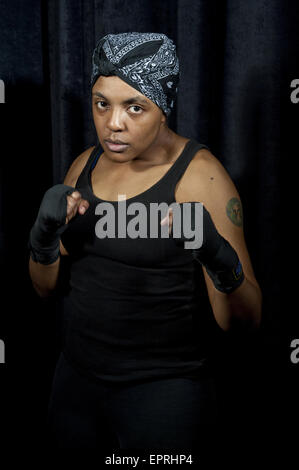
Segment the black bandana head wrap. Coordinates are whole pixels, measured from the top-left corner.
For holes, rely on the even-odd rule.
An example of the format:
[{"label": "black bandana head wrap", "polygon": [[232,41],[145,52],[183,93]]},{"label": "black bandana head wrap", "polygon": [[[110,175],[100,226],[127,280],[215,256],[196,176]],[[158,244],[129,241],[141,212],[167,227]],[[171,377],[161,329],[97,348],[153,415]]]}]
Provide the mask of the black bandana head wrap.
[{"label": "black bandana head wrap", "polygon": [[100,75],[109,76],[114,74],[136,89],[160,107],[168,117],[173,109],[179,82],[179,62],[176,53],[176,47],[171,39],[164,34],[156,33],[149,33],[129,32],[131,33],[109,34],[99,40],[93,52],[92,61],[91,88]]}]

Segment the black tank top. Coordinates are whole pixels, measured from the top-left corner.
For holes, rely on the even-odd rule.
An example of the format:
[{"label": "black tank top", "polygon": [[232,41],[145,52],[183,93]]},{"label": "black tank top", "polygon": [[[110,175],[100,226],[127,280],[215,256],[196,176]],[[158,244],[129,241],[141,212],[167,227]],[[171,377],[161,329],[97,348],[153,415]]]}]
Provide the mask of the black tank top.
[{"label": "black tank top", "polygon": [[[64,311],[66,322],[63,352],[67,360],[80,372],[95,380],[123,383],[170,377],[197,377],[209,371],[206,345],[208,338],[204,325],[206,312],[201,306],[199,292],[205,288],[203,278],[199,283],[195,274],[200,267],[192,258],[191,250],[178,247],[172,238],[145,238],[117,237],[117,229],[115,238],[99,238],[95,227],[103,215],[99,215],[99,207],[105,202],[115,211],[116,225],[118,229],[118,201],[105,201],[93,194],[91,183],[91,174],[102,152],[100,145],[94,148],[75,186],[90,204],[86,214],[74,217],[61,237],[62,242],[70,256],[70,289],[64,299]],[[150,203],[165,202],[169,205],[175,202],[175,187],[197,151],[207,147],[191,138],[186,144],[181,154],[162,178],[150,188],[122,203],[134,210],[133,203],[140,202],[148,209],[147,215],[149,223]],[[131,211],[126,220],[126,224],[137,215]]]}]

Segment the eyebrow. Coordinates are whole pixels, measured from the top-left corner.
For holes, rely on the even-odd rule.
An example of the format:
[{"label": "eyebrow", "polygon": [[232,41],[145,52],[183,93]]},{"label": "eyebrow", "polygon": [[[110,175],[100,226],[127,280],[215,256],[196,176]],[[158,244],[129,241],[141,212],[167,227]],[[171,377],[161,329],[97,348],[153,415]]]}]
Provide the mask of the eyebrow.
[{"label": "eyebrow", "polygon": [[[149,104],[148,101],[147,101],[140,96],[135,96],[123,101],[121,104],[132,104],[138,102],[147,105]],[[109,101],[102,93],[98,92],[95,92],[91,94],[94,96],[100,97],[108,101]]]}]

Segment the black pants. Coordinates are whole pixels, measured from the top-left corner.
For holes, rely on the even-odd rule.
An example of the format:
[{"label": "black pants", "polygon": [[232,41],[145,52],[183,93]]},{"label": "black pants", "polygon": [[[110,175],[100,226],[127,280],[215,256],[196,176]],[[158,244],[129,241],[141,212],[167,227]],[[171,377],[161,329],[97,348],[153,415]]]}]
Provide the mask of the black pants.
[{"label": "black pants", "polygon": [[56,367],[48,411],[48,440],[52,447],[70,449],[97,449],[102,452],[108,449],[160,449],[204,451],[214,447],[217,428],[217,416],[216,399],[213,378],[174,378],[151,381],[130,385],[101,384],[95,383],[79,374],[66,360],[62,353]]}]

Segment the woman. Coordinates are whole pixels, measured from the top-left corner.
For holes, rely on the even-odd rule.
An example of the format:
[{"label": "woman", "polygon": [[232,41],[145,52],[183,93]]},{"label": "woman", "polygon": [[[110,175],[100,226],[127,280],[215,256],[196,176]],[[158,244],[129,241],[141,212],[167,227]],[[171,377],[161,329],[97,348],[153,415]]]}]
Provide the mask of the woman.
[{"label": "woman", "polygon": [[[108,427],[120,448],[198,450],[212,443],[216,414],[215,392],[205,346],[204,312],[195,300],[196,294],[202,288],[196,281],[196,269],[202,267],[214,318],[223,330],[258,327],[261,313],[261,292],[253,272],[243,235],[241,204],[236,188],[224,168],[205,145],[177,134],[168,127],[167,119],[173,107],[179,80],[179,66],[173,42],[165,34],[132,32],[106,36],[99,41],[93,53],[93,68],[91,80],[93,117],[100,145],[87,149],[73,162],[62,184],[54,186],[45,193],[37,219],[30,233],[30,274],[34,287],[40,296],[45,297],[54,292],[57,285],[61,256],[69,256],[71,262],[70,289],[64,300],[67,322],[63,349],[56,368],[49,408],[49,427],[53,441],[57,447],[102,449],[103,434]],[[186,247],[185,214],[183,202],[191,202],[192,228],[201,214],[203,236],[202,243],[191,249]],[[158,203],[164,203],[164,218],[159,222],[160,230],[167,229],[167,236],[154,232],[155,219],[151,210]],[[182,216],[179,236],[173,233],[178,212]],[[136,207],[142,213],[136,224]],[[195,316],[199,322],[200,328],[193,327]]]}]

